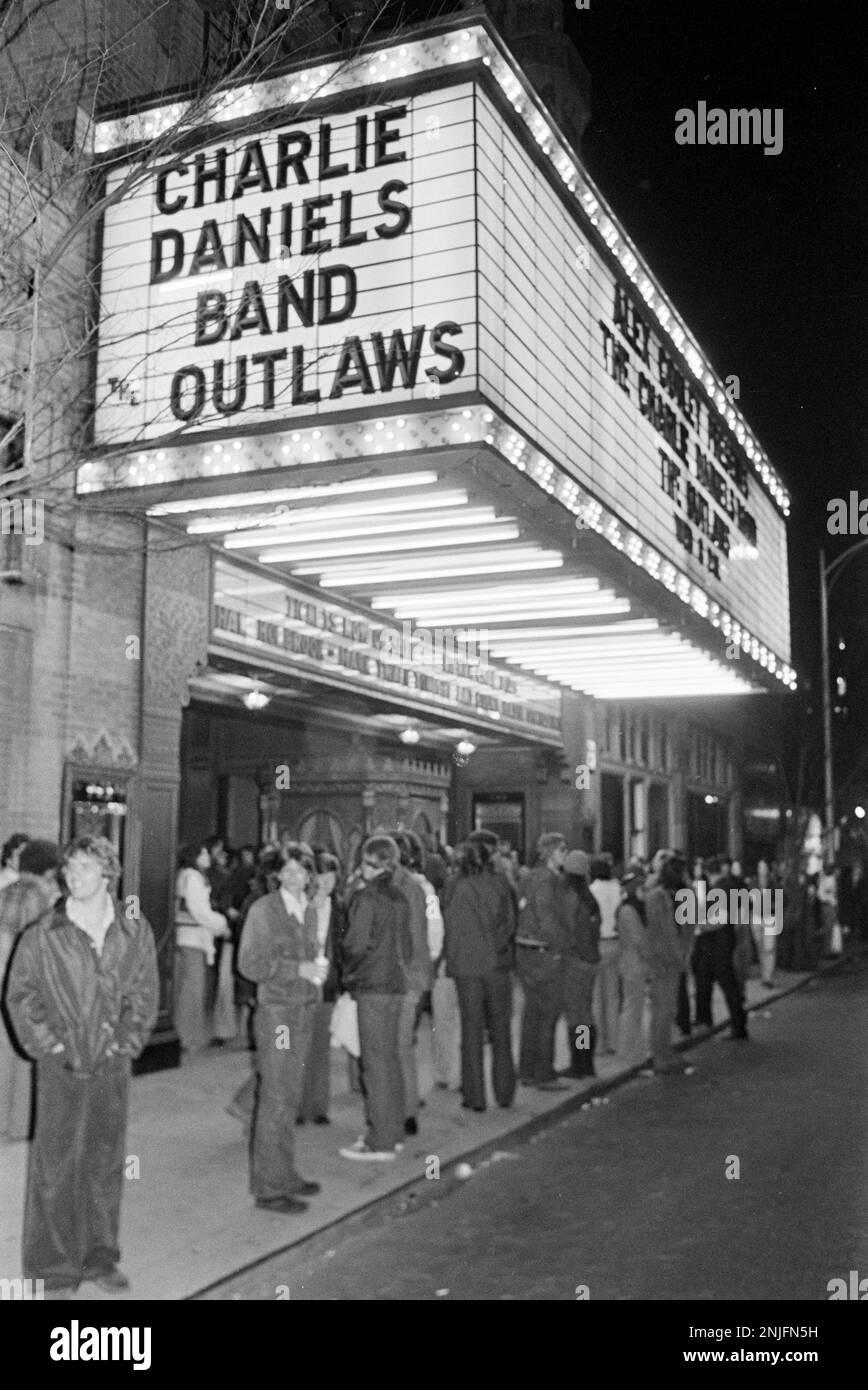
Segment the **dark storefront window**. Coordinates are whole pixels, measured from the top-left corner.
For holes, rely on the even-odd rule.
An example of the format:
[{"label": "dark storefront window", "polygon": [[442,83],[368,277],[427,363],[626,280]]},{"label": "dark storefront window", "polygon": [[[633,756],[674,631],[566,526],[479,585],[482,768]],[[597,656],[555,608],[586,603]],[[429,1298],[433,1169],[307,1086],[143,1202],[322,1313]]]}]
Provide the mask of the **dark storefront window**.
[{"label": "dark storefront window", "polygon": [[484,829],[490,831],[507,841],[521,855],[525,855],[525,802],[522,794],[489,795],[483,796],[475,796],[473,802],[473,822],[475,830]]},{"label": "dark storefront window", "polygon": [[601,779],[601,840],[600,849],[612,853],[616,861],[620,861],[623,855],[624,831],[623,780],[620,776],[603,772]]}]

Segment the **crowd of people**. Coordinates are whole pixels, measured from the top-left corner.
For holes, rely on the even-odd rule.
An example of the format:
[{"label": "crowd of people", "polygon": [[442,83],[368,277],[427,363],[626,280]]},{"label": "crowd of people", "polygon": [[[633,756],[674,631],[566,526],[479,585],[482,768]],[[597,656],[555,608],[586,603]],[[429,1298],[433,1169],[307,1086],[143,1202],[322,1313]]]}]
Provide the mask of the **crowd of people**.
[{"label": "crowd of people", "polygon": [[[332,1042],[347,1048],[351,1088],[359,1092],[366,1128],[339,1153],[349,1162],[391,1163],[421,1124],[416,1035],[424,1013],[430,1012],[436,1086],[457,1092],[469,1112],[513,1105],[518,1084],[549,1092],[595,1074],[595,1058],[609,1054],[648,1077],[690,1070],[672,1038],[712,1027],[712,994],[717,983],[728,1005],[730,1038],[746,1041],[745,981],[755,961],[764,987],[773,988],[776,969],[806,969],[840,948],[839,885],[834,872],[795,876],[761,861],[747,882],[737,864],[721,856],[688,864],[676,849],[616,869],[611,855],[572,850],[559,833],[541,835],[532,867],[522,867],[514,850],[490,831],[476,830],[457,848],[424,844],[412,831],[383,829],[364,841],[357,865],[345,868],[328,848],[289,840],[233,852],[215,835],[180,852],[175,895],[174,1022],[185,1056],[227,1043],[250,1048],[251,1072],[227,1107],[250,1133],[250,1186],[256,1206],[287,1214],[300,1212],[321,1187],[296,1167],[295,1138],[299,1124],[329,1124]],[[64,1295],[87,1278],[114,1293],[129,1287],[118,1267],[117,1239],[129,1076],[156,1020],[158,983],[153,933],[133,900],[119,901],[120,863],[108,840],[83,835],[66,847],[16,834],[3,847],[0,869],[0,965],[4,980],[0,1059],[0,1131],[7,1140],[30,1135],[33,1061],[38,1105],[28,1172],[24,1233],[24,1272]],[[779,889],[785,910],[773,916],[684,915],[678,907],[685,890]],[[512,1048],[513,989],[517,977],[524,997],[517,1056]],[[571,1060],[564,1073],[555,1069],[557,1029],[564,1018]],[[840,894],[856,914],[860,876],[851,873]],[[865,913],[852,917],[859,936],[865,936]]]}]

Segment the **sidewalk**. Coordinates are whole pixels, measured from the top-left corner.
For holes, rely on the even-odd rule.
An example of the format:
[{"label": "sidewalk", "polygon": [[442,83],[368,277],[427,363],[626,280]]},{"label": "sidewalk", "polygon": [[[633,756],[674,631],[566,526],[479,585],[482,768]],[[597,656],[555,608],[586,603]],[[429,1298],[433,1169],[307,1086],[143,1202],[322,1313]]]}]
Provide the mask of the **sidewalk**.
[{"label": "sidewalk", "polygon": [[[191,1297],[247,1265],[311,1237],[425,1179],[426,1159],[437,1157],[441,1171],[471,1157],[493,1156],[500,1143],[541,1125],[550,1113],[579,1102],[589,1090],[598,1095],[629,1074],[614,1057],[596,1058],[598,1080],[572,1082],[568,1091],[550,1094],[519,1086],[513,1108],[474,1114],[461,1110],[459,1093],[434,1089],[428,1015],[419,1029],[420,1084],[427,1104],[420,1114],[420,1133],[390,1165],[356,1165],[339,1157],[338,1150],[363,1130],[361,1097],[348,1091],[345,1053],[333,1052],[331,1125],[297,1128],[299,1170],[323,1185],[303,1216],[289,1217],[255,1209],[248,1191],[247,1148],[239,1122],[225,1113],[225,1105],[249,1072],[248,1053],[213,1049],[177,1069],[137,1077],[132,1086],[122,1227],[122,1267],[132,1283],[132,1299],[175,1300]],[[21,1142],[0,1147],[0,1274],[9,1278],[20,1274],[20,1242],[27,1145]],[[776,990],[766,992],[755,979],[748,983],[748,1005],[759,1010],[810,977],[779,972]],[[564,1023],[560,1023],[556,1065],[562,1069],[569,1063]],[[725,1006],[715,990],[715,1020],[726,1018]],[[88,1284],[78,1298],[109,1298]],[[514,1031],[516,1042],[520,1012],[520,991],[517,987]]]}]

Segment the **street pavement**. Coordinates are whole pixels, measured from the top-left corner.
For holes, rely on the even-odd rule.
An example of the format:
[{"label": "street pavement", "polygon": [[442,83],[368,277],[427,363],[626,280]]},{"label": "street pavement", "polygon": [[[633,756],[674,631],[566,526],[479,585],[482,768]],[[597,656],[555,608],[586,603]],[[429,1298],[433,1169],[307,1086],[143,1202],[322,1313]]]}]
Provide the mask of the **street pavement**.
[{"label": "street pavement", "polygon": [[520,1143],[510,1139],[463,1181],[422,1178],[423,1197],[404,1217],[384,1208],[382,1218],[347,1234],[336,1230],[327,1248],[284,1251],[205,1295],[223,1300],[576,1300],[828,1300],[828,1282],[856,1270],[868,1277],[868,960],[852,960],[750,1015],[750,1042],[730,1042],[720,1033],[685,1054],[696,1074],[630,1081]]}]

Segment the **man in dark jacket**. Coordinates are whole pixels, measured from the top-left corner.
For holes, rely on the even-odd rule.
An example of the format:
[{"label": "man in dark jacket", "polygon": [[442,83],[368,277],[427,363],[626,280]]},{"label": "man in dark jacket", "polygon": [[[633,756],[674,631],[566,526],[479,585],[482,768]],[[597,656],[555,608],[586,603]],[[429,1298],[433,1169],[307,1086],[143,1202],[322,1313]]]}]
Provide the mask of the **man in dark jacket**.
[{"label": "man in dark jacket", "polygon": [[447,974],[455,980],[460,1010],[463,1106],[480,1112],[487,1108],[483,1058],[486,1031],[491,1042],[493,1090],[498,1104],[505,1109],[512,1103],[515,1089],[515,1074],[511,1041],[512,985],[511,973],[515,919],[514,898],[504,875],[496,870],[484,842],[469,839],[456,853],[458,871],[451,883],[445,913]]},{"label": "man in dark jacket", "polygon": [[392,874],[392,883],[406,898],[410,911],[410,928],[412,939],[412,953],[407,966],[407,989],[403,999],[399,1031],[399,1044],[404,1088],[405,1134],[414,1135],[418,1132],[419,1090],[415,1038],[418,1009],[421,998],[431,989],[433,981],[433,965],[429,951],[426,894],[413,872],[421,872],[421,844],[415,837],[399,832],[393,837],[399,851],[400,862]]},{"label": "man in dark jacket", "polygon": [[112,844],[102,837],[83,836],[71,842],[64,853],[64,874],[70,896],[21,935],[10,969],[5,1003],[20,1045],[36,1060],[37,1087],[36,1125],[28,1172],[23,1239],[24,1277],[41,1279],[54,1297],[67,1298],[86,1280],[113,1294],[130,1288],[119,1268],[118,1235],[131,1062],[142,1050],[157,1018],[158,983],[155,948],[150,926],[142,916],[124,913],[113,894],[121,869]]},{"label": "man in dark jacket", "polygon": [[413,954],[410,907],[406,895],[396,885],[393,878],[399,866],[399,848],[391,836],[372,836],[362,848],[362,869],[365,886],[354,893],[348,905],[349,924],[341,948],[343,985],[357,1001],[360,1048],[360,1069],[369,1131],[352,1145],[339,1151],[344,1158],[368,1161],[393,1161],[404,1136],[405,1105],[399,1034],[403,1003],[408,989],[408,970]]},{"label": "man in dark jacket", "polygon": [[562,975],[561,968],[565,929],[562,868],[566,857],[566,843],[562,835],[550,833],[541,836],[537,844],[537,865],[529,876],[522,890],[516,939],[516,963],[525,998],[521,1037],[519,1069],[521,1082],[546,1090],[562,1090],[568,1084],[558,1079],[554,1070],[555,1029],[561,1010]]},{"label": "man in dark jacket", "polygon": [[736,925],[729,919],[730,889],[738,886],[738,880],[724,873],[724,866],[721,860],[714,858],[706,862],[708,890],[718,889],[726,895],[722,906],[719,896],[712,899],[703,912],[695,914],[697,921],[693,958],[693,968],[696,986],[695,1005],[697,1026],[710,1029],[713,1023],[712,1001],[714,982],[718,983],[724,995],[730,1014],[730,1038],[744,1041],[748,1035],[741,988],[736,975],[733,959],[737,941]]}]

